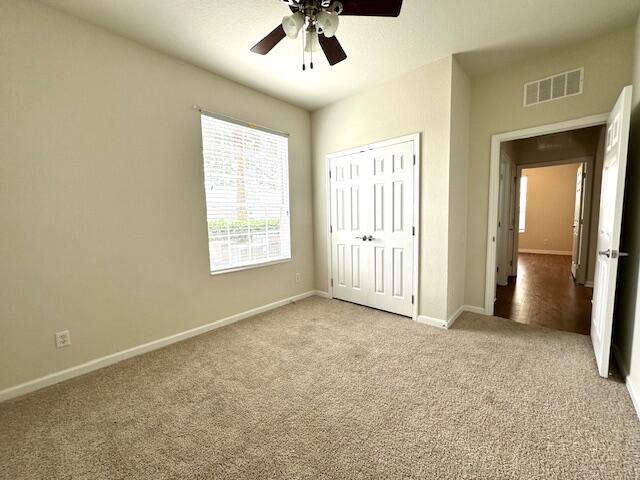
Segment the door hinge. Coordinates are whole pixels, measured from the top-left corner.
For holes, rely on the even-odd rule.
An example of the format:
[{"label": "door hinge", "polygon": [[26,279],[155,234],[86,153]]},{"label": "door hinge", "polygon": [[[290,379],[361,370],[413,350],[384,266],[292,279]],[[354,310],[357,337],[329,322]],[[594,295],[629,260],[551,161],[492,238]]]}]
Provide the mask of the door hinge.
[{"label": "door hinge", "polygon": [[333,288],[333,278],[331,278],[330,283]]},{"label": "door hinge", "polygon": [[332,233],[332,226],[330,226],[330,233]]},{"label": "door hinge", "polygon": [[513,260],[510,260],[509,263],[510,266],[513,266]]},{"label": "door hinge", "polygon": [[329,178],[333,177],[332,176],[331,169],[329,172]]},{"label": "door hinge", "polygon": [[413,305],[415,301],[415,297],[413,294],[411,297],[411,304]]},{"label": "door hinge", "polygon": [[415,226],[413,226],[412,229],[412,235],[415,236]]},{"label": "door hinge", "polygon": [[413,154],[413,165],[416,165],[416,154]]}]

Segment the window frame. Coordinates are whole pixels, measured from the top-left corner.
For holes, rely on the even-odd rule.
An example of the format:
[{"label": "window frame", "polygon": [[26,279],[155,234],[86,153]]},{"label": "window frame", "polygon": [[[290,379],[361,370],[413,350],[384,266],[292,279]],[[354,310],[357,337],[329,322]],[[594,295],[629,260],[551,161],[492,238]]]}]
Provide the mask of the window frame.
[{"label": "window frame", "polygon": [[[291,177],[289,157],[289,142],[290,136],[288,133],[279,131],[252,123],[247,122],[231,117],[206,111],[194,106],[201,113],[200,124],[201,143],[202,153],[201,158],[204,177],[203,185],[205,196],[205,221],[207,228],[208,260],[209,260],[209,275],[213,276],[271,266],[279,264],[288,263],[293,261],[293,233],[291,227]],[[243,127],[258,130],[269,134],[287,138],[287,144],[286,159],[284,163],[286,170],[286,177],[282,176],[286,181],[286,199],[288,230],[288,257],[269,259],[261,262],[244,265],[230,266],[232,267],[212,270],[211,266],[212,262],[212,255],[210,245],[211,238],[209,235],[209,213],[207,204],[206,193],[207,182],[206,177],[206,163],[204,153],[205,152],[202,117],[210,117],[216,120]]]}]

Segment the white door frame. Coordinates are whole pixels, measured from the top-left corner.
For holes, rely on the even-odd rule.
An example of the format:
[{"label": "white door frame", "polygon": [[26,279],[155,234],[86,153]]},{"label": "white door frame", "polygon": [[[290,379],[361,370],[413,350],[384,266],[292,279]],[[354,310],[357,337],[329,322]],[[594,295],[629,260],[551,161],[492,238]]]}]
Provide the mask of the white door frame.
[{"label": "white door frame", "polygon": [[420,149],[421,133],[416,133],[382,141],[329,154],[325,158],[326,181],[325,190],[327,194],[326,213],[327,274],[328,298],[333,298],[333,288],[331,284],[332,272],[332,251],[331,194],[330,161],[335,158],[393,145],[404,142],[413,141],[413,151],[415,160],[414,169],[413,225],[415,229],[415,234],[413,238],[413,294],[414,298],[412,319],[417,321],[419,309],[419,278],[420,226],[420,200],[421,196],[420,185],[421,160]]},{"label": "white door frame", "polygon": [[[516,165],[516,177],[520,180],[523,170],[577,164],[587,164],[587,178],[583,181],[585,190],[583,194],[583,202],[589,202],[589,208],[583,210],[585,219],[579,240],[581,247],[585,238],[585,232],[588,240],[592,218],[590,204],[591,202],[592,190],[589,186],[593,181],[595,170],[595,156],[583,156],[565,159]],[[579,276],[586,277],[586,261],[588,258],[588,247],[580,250],[579,261],[583,271]],[[515,244],[518,245],[519,237],[519,232],[514,232],[514,236]],[[584,280],[579,282],[577,278],[575,280],[577,284],[584,285]],[[516,249],[515,258],[520,253]],[[517,217],[519,218],[519,209],[517,209],[518,213]],[[519,198],[515,200],[519,202]]]},{"label": "white door frame", "polygon": [[493,315],[496,286],[496,237],[498,217],[499,201],[500,146],[503,142],[568,131],[606,124],[610,113],[603,113],[566,121],[492,135],[491,140],[490,174],[489,179],[489,191],[486,268],[484,309],[486,315]]}]

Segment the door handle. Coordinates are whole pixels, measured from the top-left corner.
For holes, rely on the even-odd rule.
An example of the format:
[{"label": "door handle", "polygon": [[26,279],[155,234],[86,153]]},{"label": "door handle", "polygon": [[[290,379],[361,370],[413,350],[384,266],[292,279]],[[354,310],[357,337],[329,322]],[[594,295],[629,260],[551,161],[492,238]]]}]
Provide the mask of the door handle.
[{"label": "door handle", "polygon": [[601,255],[608,257],[606,258],[611,258],[616,259],[620,257],[628,257],[630,253],[624,252],[619,252],[616,250],[612,250],[608,249],[603,251],[599,251],[598,254]]},{"label": "door handle", "polygon": [[367,239],[367,240],[372,241],[375,239],[373,236],[369,235]]},{"label": "door handle", "polygon": [[360,240],[367,241],[367,237],[366,235],[362,237],[355,237],[355,238]]}]

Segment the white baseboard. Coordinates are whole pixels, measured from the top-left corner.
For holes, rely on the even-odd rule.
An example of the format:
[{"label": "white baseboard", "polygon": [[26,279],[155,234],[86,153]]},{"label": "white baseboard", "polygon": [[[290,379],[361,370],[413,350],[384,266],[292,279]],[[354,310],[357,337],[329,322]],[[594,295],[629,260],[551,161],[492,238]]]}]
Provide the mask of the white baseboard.
[{"label": "white baseboard", "polygon": [[625,379],[625,383],[633,404],[637,415],[640,420],[640,390],[639,386],[632,381],[631,377],[627,375]]},{"label": "white baseboard", "polygon": [[318,294],[316,291],[311,291],[287,298],[224,318],[208,324],[143,344],[118,352],[60,371],[8,388],[0,391],[0,402],[8,400],[40,389],[99,369],[119,362],[169,345],[222,327],[236,322]]},{"label": "white baseboard", "polygon": [[464,311],[465,311],[478,314],[487,315],[486,311],[485,311],[484,307],[480,307],[471,305],[465,305],[464,307]]},{"label": "white baseboard", "polygon": [[419,323],[425,324],[431,326],[444,329],[450,329],[462,313],[467,312],[477,313],[481,314],[485,314],[484,308],[468,305],[463,305],[446,320],[427,316],[423,315],[419,315],[416,320]]},{"label": "white baseboard", "polygon": [[331,298],[328,292],[321,291],[319,290],[314,291],[315,295],[324,298]]},{"label": "white baseboard", "polygon": [[572,256],[572,252],[570,251],[547,250],[539,249],[523,249],[518,249],[518,253],[525,253],[538,254],[553,255]]},{"label": "white baseboard", "polygon": [[620,370],[620,374],[625,380],[625,384],[630,396],[635,409],[637,415],[640,420],[640,390],[639,386],[634,383],[624,365],[622,361],[620,352],[617,345],[614,343],[612,343],[612,351],[617,365]]},{"label": "white baseboard", "polygon": [[585,287],[594,288],[594,282],[592,281],[586,281],[584,285]]},{"label": "white baseboard", "polygon": [[444,320],[435,318],[424,315],[417,315],[416,322],[427,325],[439,328],[446,329],[448,321]]}]

